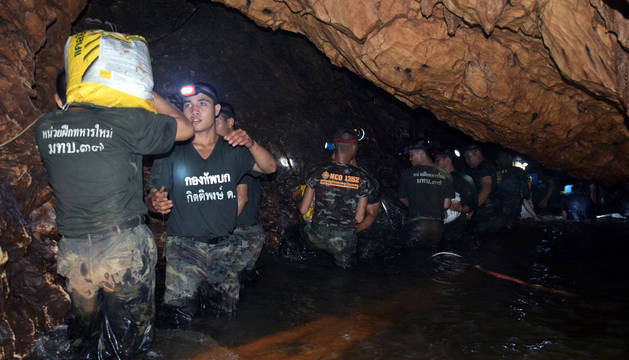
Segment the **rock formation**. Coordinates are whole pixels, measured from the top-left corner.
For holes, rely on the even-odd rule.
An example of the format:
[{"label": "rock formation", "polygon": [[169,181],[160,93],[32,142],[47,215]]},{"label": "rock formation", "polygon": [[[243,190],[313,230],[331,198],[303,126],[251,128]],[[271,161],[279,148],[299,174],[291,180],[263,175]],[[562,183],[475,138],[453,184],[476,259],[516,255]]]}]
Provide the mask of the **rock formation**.
[{"label": "rock formation", "polygon": [[428,108],[440,119],[481,141],[498,143],[538,159],[547,167],[561,169],[573,175],[616,183],[629,177],[629,170],[625,165],[629,155],[629,140],[626,117],[629,102],[627,38],[628,21],[620,12],[628,6],[623,3],[614,9],[601,0],[485,0],[367,0],[363,1],[251,0],[216,0],[242,12],[261,26],[303,34],[336,65],[345,67],[386,90],[410,106]]},{"label": "rock formation", "polygon": [[60,285],[60,280],[56,275],[54,252],[55,248],[50,236],[55,236],[54,213],[47,213],[52,207],[51,195],[46,183],[45,172],[39,160],[32,136],[23,136],[8,144],[3,145],[23,130],[42,112],[53,108],[51,96],[54,92],[51,86],[62,61],[63,45],[70,30],[70,25],[85,5],[85,0],[61,0],[44,3],[31,0],[5,0],[0,5],[0,37],[4,40],[0,50],[0,111],[3,115],[0,124],[0,182],[0,359],[21,358],[28,352],[37,333],[61,322],[69,306],[69,298]]}]

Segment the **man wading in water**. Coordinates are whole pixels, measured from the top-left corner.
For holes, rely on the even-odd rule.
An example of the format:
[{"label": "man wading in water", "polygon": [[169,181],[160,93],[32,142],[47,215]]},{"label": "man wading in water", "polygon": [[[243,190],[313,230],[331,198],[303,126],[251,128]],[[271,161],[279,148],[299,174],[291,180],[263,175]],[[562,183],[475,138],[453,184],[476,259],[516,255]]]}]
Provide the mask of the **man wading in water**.
[{"label": "man wading in water", "polygon": [[[83,359],[129,359],[149,349],[153,336],[155,269],[157,250],[152,233],[145,224],[146,207],[142,201],[142,154],[156,154],[168,151],[176,141],[186,140],[192,136],[193,129],[183,115],[158,95],[154,93],[154,104],[158,114],[139,108],[109,108],[83,103],[70,105],[67,111],[59,111],[47,114],[38,121],[35,132],[40,155],[48,172],[48,178],[56,200],[56,220],[60,235],[57,271],[66,278],[66,284],[75,312],[68,331],[74,346],[71,351]],[[64,108],[66,89],[65,72],[58,75],[56,102],[60,108]]]},{"label": "man wading in water", "polygon": [[236,186],[243,175],[255,172],[269,174],[276,171],[276,161],[269,152],[255,141],[242,129],[235,130],[223,138],[216,133],[216,117],[220,110],[216,93],[210,85],[203,82],[182,87],[182,95],[184,99],[183,112],[194,128],[193,141],[177,145],[167,154],[155,160],[148,183],[149,191],[145,201],[152,211],[168,215],[168,236],[165,249],[166,271],[164,302],[166,319],[175,320],[177,327],[187,326],[198,310],[197,297],[218,313],[230,313],[234,311],[239,297],[239,274],[247,264],[241,260],[242,251],[239,247],[245,240],[241,234],[233,232],[236,225],[237,207]]}]

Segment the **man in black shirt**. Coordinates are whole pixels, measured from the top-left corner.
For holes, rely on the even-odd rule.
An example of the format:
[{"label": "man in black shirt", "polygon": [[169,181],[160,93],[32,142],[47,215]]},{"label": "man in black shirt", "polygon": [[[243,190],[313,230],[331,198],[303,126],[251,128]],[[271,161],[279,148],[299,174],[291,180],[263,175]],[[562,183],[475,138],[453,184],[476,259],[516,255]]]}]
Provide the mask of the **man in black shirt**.
[{"label": "man in black shirt", "polygon": [[399,193],[400,201],[409,208],[409,235],[406,244],[411,247],[427,247],[435,250],[442,237],[443,231],[443,212],[450,207],[454,192],[452,177],[445,171],[435,166],[429,153],[430,146],[424,141],[420,141],[408,149],[412,167],[405,170],[401,175]]},{"label": "man in black shirt", "polygon": [[539,220],[530,202],[530,191],[528,183],[528,178],[523,170],[512,165],[512,154],[504,150],[499,152],[496,160],[497,168],[496,179],[497,187],[496,192],[501,201],[503,214],[505,218],[505,226],[511,228],[520,217],[521,211],[523,205],[533,219]]},{"label": "man in black shirt", "polygon": [[454,154],[452,150],[446,149],[440,151],[435,154],[435,161],[438,166],[450,173],[453,179],[453,183],[455,194],[450,207],[447,211],[447,216],[444,220],[444,240],[448,246],[458,246],[460,241],[464,236],[468,221],[470,220],[477,206],[478,202],[476,188],[472,178],[465,174],[456,170],[453,162],[454,158]]},{"label": "man in black shirt", "polygon": [[255,172],[268,174],[275,171],[276,163],[272,155],[241,129],[236,130],[223,138],[216,133],[216,117],[220,110],[215,90],[207,83],[196,83],[182,88],[181,92],[184,98],[183,113],[195,129],[192,141],[175,146],[168,154],[155,160],[148,183],[149,192],[145,200],[151,211],[168,215],[168,236],[165,251],[167,264],[164,302],[184,325],[194,316],[198,309],[196,302],[200,285],[209,293],[201,300],[219,313],[230,313],[234,310],[239,297],[240,284],[238,275],[245,265],[239,257],[242,253],[237,246],[242,240],[242,236],[233,232],[236,225],[237,207],[236,185],[243,175]]},{"label": "man in black shirt", "polygon": [[[48,178],[56,200],[56,220],[60,235],[57,271],[66,278],[66,283],[76,314],[69,328],[71,337],[80,337],[72,344],[80,344],[84,349],[74,349],[83,358],[107,358],[128,359],[148,350],[153,336],[155,270],[157,251],[153,236],[143,220],[147,210],[142,201],[142,154],[156,154],[166,152],[177,142],[192,137],[192,127],[183,115],[154,92],[154,104],[158,114],[139,108],[108,108],[87,103],[71,104],[65,110],[46,114],[39,119],[35,132],[40,154],[48,173]],[[65,109],[66,77],[63,71],[58,77],[56,101],[59,108]]]},{"label": "man in black shirt", "polygon": [[463,154],[468,168],[468,173],[473,179],[477,189],[478,199],[478,207],[472,218],[474,229],[479,232],[495,232],[499,230],[503,227],[505,221],[501,213],[500,203],[495,193],[496,181],[496,172],[494,167],[489,162],[485,160],[479,144],[472,144],[465,149]]}]

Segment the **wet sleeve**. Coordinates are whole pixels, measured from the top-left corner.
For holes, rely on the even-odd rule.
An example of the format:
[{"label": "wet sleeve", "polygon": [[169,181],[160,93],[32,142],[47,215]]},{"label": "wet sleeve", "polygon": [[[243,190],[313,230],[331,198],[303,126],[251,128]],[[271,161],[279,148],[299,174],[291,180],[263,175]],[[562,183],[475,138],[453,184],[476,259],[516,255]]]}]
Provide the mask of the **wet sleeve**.
[{"label": "wet sleeve", "polygon": [[146,187],[148,191],[152,188],[159,189],[163,185],[168,192],[172,191],[173,181],[172,161],[170,155],[162,155],[154,160],[147,182]]},{"label": "wet sleeve", "polygon": [[169,116],[161,114],[155,114],[139,108],[135,113],[132,119],[128,120],[132,122],[133,127],[131,128],[130,141],[134,152],[141,154],[159,154],[168,152],[174,144],[177,128],[176,120]]},{"label": "wet sleeve", "polygon": [[238,164],[238,170],[240,174],[239,180],[246,174],[253,174],[258,173],[252,170],[255,164],[255,161],[249,150],[245,147],[237,147],[233,150],[236,151],[236,160]]},{"label": "wet sleeve", "polygon": [[[246,174],[244,175],[243,175],[237,185],[244,184],[248,186],[251,186],[254,180],[254,178],[252,174]],[[257,174],[257,172],[252,172],[255,174]]]},{"label": "wet sleeve", "polygon": [[316,186],[319,180],[317,176],[316,175],[316,170],[309,175],[306,181],[306,186],[314,189]]},{"label": "wet sleeve", "polygon": [[373,177],[368,177],[370,187],[369,188],[368,200],[368,204],[374,204],[380,202],[381,200],[380,184],[379,184],[378,180]]},{"label": "wet sleeve", "polygon": [[367,176],[361,176],[359,185],[358,192],[359,197],[365,197],[369,195],[372,189],[371,188],[370,182]]}]

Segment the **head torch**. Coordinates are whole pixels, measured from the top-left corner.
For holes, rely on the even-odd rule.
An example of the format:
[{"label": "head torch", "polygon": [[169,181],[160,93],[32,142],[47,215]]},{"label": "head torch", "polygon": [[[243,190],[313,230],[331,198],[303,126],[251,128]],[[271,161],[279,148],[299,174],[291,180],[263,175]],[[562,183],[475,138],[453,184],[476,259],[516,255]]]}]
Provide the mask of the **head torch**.
[{"label": "head torch", "polygon": [[[334,143],[356,143],[364,139],[365,135],[365,130],[361,128],[353,129],[346,129],[340,128],[335,134],[331,142],[325,142],[324,147],[325,150],[334,151]],[[345,133],[349,133],[355,136],[348,139],[344,139],[343,137]]]},{"label": "head torch", "polygon": [[212,90],[209,91],[198,84],[194,83],[196,84],[191,84],[185,85],[180,88],[180,95],[184,97],[188,97],[193,96],[199,94],[204,94],[209,97],[215,102],[217,101],[217,97],[216,94],[211,91]]}]

